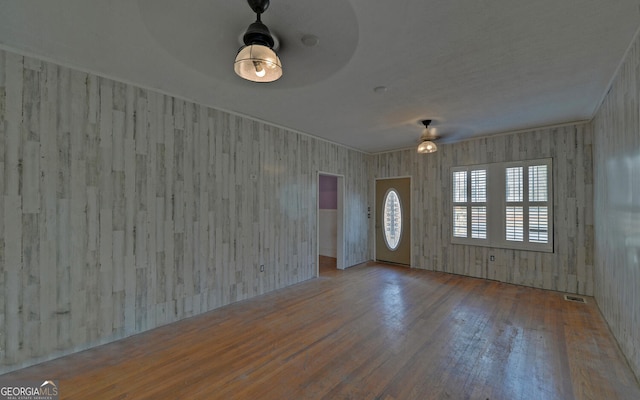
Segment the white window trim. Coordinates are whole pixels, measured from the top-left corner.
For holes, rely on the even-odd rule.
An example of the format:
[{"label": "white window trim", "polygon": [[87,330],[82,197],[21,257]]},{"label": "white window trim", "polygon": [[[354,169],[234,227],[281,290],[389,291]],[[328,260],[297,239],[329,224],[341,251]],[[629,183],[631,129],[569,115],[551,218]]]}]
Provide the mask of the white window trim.
[{"label": "white window trim", "polygon": [[[554,248],[553,181],[553,164],[551,158],[542,159],[452,167],[450,171],[451,189],[449,194],[451,218],[451,243],[458,244],[543,252],[553,252]],[[548,200],[546,204],[548,208],[548,243],[538,243],[528,242],[529,207],[530,207],[528,188],[528,167],[534,165],[547,165],[547,182]],[[505,212],[506,208],[506,192],[505,171],[507,167],[522,166],[526,172],[523,177],[524,211],[524,233],[525,241],[521,242],[508,241],[505,234],[506,226]],[[471,203],[471,187],[470,170],[487,169],[487,196],[486,200],[487,212],[487,239],[471,238],[471,206],[475,203]],[[453,174],[459,171],[467,171],[467,203],[453,203]],[[468,237],[462,238],[453,236],[453,221],[454,215],[453,210],[456,205],[460,206],[467,205],[467,231]]]}]

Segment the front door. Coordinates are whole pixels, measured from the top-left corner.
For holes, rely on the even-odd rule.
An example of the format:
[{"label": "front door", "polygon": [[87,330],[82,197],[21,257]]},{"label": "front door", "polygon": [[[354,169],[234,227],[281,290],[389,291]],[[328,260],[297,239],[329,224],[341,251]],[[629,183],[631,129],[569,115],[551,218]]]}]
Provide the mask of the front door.
[{"label": "front door", "polygon": [[410,178],[376,179],[376,260],[405,265],[411,265],[411,239],[410,234],[411,230],[410,223],[411,219],[410,184]]}]

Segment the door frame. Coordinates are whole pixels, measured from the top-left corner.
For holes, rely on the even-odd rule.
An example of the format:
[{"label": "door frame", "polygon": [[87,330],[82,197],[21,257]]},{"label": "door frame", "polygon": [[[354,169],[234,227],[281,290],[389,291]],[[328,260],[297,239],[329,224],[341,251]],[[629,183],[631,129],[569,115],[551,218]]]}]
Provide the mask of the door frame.
[{"label": "door frame", "polygon": [[376,202],[376,189],[378,181],[393,179],[398,179],[409,178],[409,193],[411,208],[411,213],[410,217],[411,221],[411,227],[408,233],[409,234],[410,256],[410,261],[409,268],[412,268],[413,256],[413,232],[412,232],[414,228],[413,213],[414,204],[413,199],[413,187],[412,176],[408,175],[402,175],[400,176],[392,176],[381,178],[374,178],[373,195],[374,210],[373,219],[373,229],[374,233],[373,240],[374,260],[378,262],[377,255],[377,244],[376,235],[378,234],[375,220],[376,221],[378,211],[378,205]]},{"label": "door frame", "polygon": [[320,235],[319,218],[320,212],[319,197],[320,177],[321,175],[337,177],[337,209],[336,216],[337,220],[336,229],[336,265],[337,269],[344,270],[346,267],[344,246],[345,232],[344,233],[345,225],[344,198],[345,194],[344,187],[344,175],[328,172],[318,170],[316,176],[316,255],[316,277],[319,277],[319,253]]}]

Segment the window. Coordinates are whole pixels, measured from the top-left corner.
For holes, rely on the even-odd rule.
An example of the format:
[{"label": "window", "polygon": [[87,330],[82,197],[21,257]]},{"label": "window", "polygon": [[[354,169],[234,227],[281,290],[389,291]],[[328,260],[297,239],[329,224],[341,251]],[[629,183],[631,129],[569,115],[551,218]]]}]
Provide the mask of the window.
[{"label": "window", "polygon": [[471,237],[477,239],[487,239],[487,218],[486,195],[487,190],[486,185],[486,170],[479,170],[471,171]]},{"label": "window", "polygon": [[467,228],[468,215],[467,210],[468,209],[467,202],[467,171],[457,171],[453,173],[453,195],[454,199],[453,218],[453,237],[459,237],[466,238],[468,229]]},{"label": "window", "polygon": [[465,171],[453,171],[453,200],[454,204],[453,213],[454,217],[453,228],[453,236],[459,238],[465,238],[470,237],[476,239],[487,239],[487,189],[486,185],[487,181],[487,170],[482,168]]},{"label": "window", "polygon": [[552,210],[551,159],[537,160],[452,168],[452,205],[453,209],[452,242],[456,243],[551,252],[553,251],[552,230]]},{"label": "window", "polygon": [[508,167],[505,171],[506,200],[505,215],[505,239],[508,241],[521,242],[524,240],[523,191],[523,167]]},{"label": "window", "polygon": [[396,250],[399,244],[402,231],[402,212],[399,197],[397,191],[394,189],[390,189],[385,196],[383,204],[383,211],[384,237],[386,245],[391,251]]}]

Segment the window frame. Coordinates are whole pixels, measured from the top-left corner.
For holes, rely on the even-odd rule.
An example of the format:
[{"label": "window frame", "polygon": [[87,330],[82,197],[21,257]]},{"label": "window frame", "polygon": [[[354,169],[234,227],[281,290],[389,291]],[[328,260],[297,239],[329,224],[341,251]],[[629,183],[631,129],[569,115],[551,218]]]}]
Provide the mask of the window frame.
[{"label": "window frame", "polygon": [[[503,162],[452,167],[450,171],[451,187],[450,195],[451,229],[451,244],[458,244],[553,253],[554,249],[553,180],[553,161],[551,157],[542,159]],[[471,181],[472,171],[486,169],[486,239],[472,238],[471,226],[472,222],[472,208],[475,203],[471,203]],[[529,201],[529,167],[543,165],[547,166],[546,181],[547,201]],[[547,243],[531,242],[529,236],[530,210],[534,207],[547,207]],[[523,207],[523,241],[511,241],[506,239],[506,230],[507,226],[506,207],[514,205]],[[522,201],[516,202],[507,202],[506,183],[506,170],[513,167],[522,167],[523,171],[522,180]],[[465,206],[467,210],[467,228],[466,237],[454,236],[455,216],[455,207]],[[456,202],[454,198],[455,173],[465,171],[467,183],[466,202]]]}]

